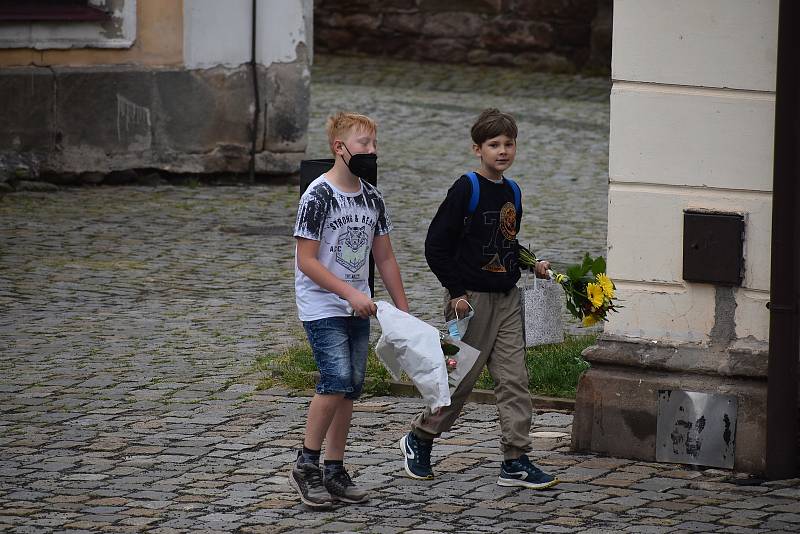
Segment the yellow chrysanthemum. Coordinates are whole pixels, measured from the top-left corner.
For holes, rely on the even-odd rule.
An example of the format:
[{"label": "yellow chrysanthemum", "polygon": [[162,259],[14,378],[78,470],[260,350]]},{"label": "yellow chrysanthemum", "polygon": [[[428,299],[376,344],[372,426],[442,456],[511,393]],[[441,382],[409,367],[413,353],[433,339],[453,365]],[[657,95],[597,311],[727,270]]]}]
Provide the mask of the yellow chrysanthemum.
[{"label": "yellow chrysanthemum", "polygon": [[594,308],[599,308],[603,305],[604,299],[604,295],[603,290],[599,284],[589,282],[586,288],[589,300]]},{"label": "yellow chrysanthemum", "polygon": [[600,286],[602,289],[603,293],[608,299],[612,299],[614,296],[614,286],[610,278],[604,273],[599,273],[596,277]]},{"label": "yellow chrysanthemum", "polygon": [[583,326],[588,327],[593,325],[597,323],[598,319],[596,315],[592,314],[584,316],[584,317],[582,321]]},{"label": "yellow chrysanthemum", "polygon": [[555,274],[555,278],[556,282],[560,284],[567,280],[567,277],[564,275],[560,273]]}]

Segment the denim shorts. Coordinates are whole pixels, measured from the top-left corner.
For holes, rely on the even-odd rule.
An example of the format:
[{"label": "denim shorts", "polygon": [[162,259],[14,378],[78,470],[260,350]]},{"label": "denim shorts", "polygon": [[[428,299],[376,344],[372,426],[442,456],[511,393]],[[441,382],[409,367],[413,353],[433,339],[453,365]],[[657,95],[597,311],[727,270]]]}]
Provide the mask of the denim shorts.
[{"label": "denim shorts", "polygon": [[316,389],[317,394],[333,394],[344,393],[347,399],[358,399],[363,389],[368,351],[370,324],[369,318],[349,317],[331,317],[317,320],[303,322],[320,376]]}]

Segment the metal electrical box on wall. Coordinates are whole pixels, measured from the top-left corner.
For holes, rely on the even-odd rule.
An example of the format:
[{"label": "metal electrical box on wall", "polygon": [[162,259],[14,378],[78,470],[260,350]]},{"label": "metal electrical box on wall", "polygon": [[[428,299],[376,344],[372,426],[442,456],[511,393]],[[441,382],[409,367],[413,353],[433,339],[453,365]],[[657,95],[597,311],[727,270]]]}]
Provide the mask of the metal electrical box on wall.
[{"label": "metal electrical box on wall", "polygon": [[685,210],[684,215],[683,254],[683,278],[688,281],[710,283],[721,285],[740,286],[742,281],[743,267],[744,216],[740,214]]}]

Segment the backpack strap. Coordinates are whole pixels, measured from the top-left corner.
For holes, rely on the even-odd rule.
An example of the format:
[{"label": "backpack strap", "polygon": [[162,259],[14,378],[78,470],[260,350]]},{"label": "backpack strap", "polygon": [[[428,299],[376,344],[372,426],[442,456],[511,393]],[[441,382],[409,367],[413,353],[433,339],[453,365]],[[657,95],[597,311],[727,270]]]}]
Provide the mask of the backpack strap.
[{"label": "backpack strap", "polygon": [[471,186],[471,194],[468,205],[467,212],[468,216],[471,216],[475,211],[477,207],[479,199],[480,193],[480,184],[476,173],[471,171],[466,174],[470,180]]},{"label": "backpack strap", "polygon": [[520,214],[522,209],[521,202],[521,191],[517,183],[513,180],[509,178],[503,178],[508,182],[512,189],[514,196],[514,204],[518,215]]},{"label": "backpack strap", "polygon": [[[480,184],[476,173],[471,171],[466,174],[470,181],[471,185],[471,194],[467,209],[468,218],[476,211],[480,195]],[[514,197],[514,203],[517,213],[521,213],[521,191],[518,185],[513,179],[503,177],[510,184]]]}]

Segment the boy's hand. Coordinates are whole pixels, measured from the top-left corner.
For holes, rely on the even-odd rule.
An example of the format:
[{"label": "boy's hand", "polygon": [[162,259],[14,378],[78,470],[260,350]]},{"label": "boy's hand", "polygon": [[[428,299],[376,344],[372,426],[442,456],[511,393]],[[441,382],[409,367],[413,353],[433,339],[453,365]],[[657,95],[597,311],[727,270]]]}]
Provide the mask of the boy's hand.
[{"label": "boy's hand", "polygon": [[449,306],[457,313],[459,317],[464,317],[470,310],[468,302],[468,298],[466,294],[464,295],[450,300]]},{"label": "boy's hand", "polygon": [[377,307],[370,297],[360,291],[356,291],[351,298],[347,300],[353,310],[354,315],[364,318],[377,313]]},{"label": "boy's hand", "polygon": [[539,278],[545,278],[543,279],[549,278],[547,272],[550,268],[550,262],[545,260],[541,260],[536,262],[535,267],[535,275]]}]

